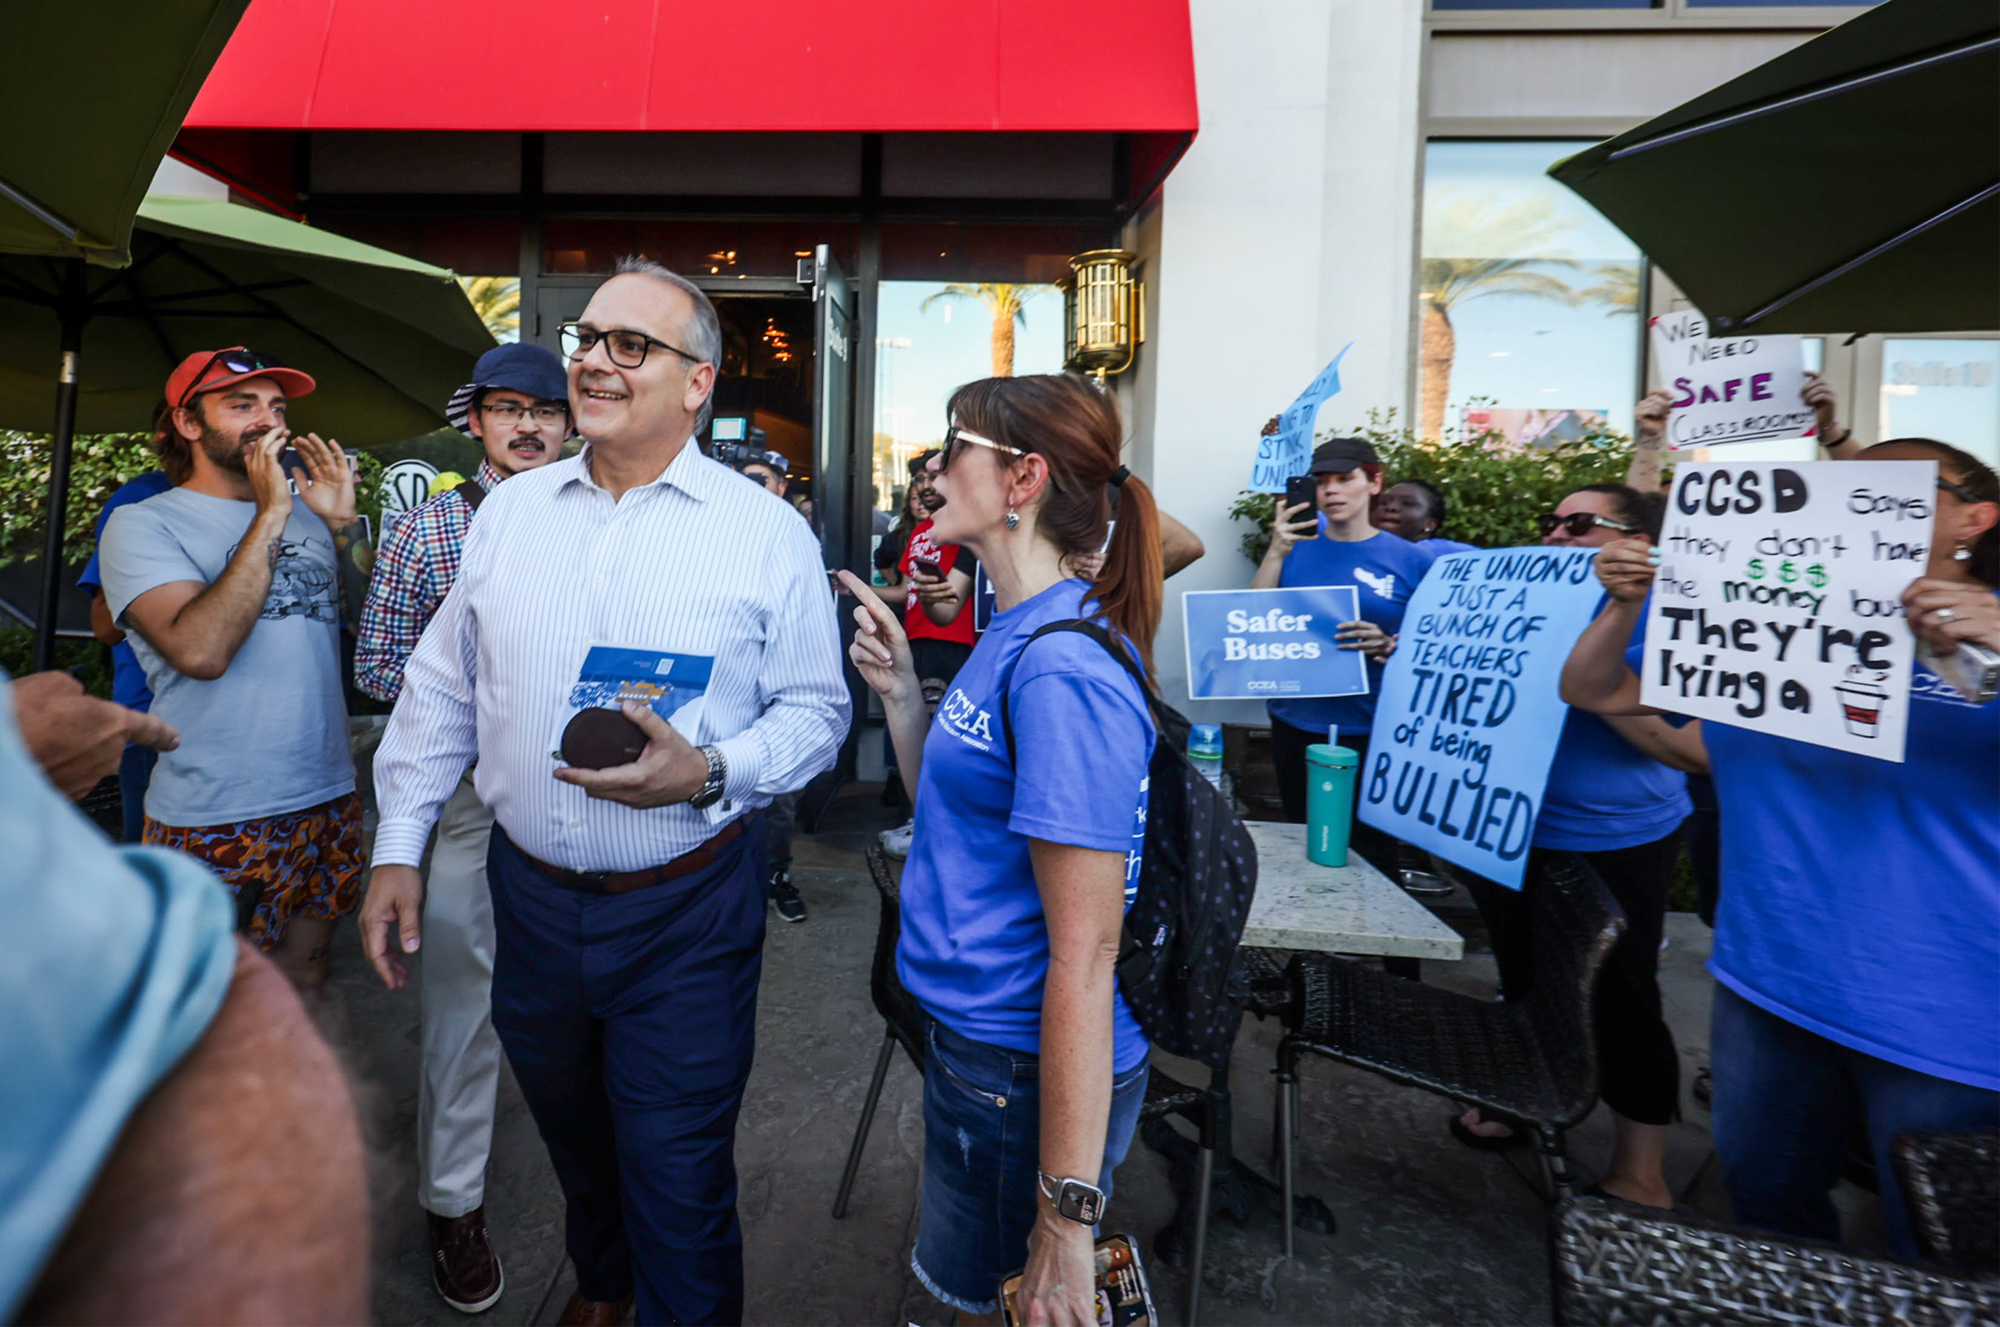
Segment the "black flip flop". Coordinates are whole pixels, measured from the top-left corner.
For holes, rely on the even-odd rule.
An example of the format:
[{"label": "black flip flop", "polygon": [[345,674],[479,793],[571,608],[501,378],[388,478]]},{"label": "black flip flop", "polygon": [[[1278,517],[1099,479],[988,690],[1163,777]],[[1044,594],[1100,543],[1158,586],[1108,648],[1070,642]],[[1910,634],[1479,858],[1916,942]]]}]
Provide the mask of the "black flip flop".
[{"label": "black flip flop", "polygon": [[1519,1128],[1510,1124],[1508,1134],[1500,1136],[1487,1136],[1475,1133],[1465,1125],[1458,1114],[1448,1118],[1449,1129],[1454,1138],[1472,1149],[1494,1153],[1502,1152],[1527,1144],[1527,1135]]}]

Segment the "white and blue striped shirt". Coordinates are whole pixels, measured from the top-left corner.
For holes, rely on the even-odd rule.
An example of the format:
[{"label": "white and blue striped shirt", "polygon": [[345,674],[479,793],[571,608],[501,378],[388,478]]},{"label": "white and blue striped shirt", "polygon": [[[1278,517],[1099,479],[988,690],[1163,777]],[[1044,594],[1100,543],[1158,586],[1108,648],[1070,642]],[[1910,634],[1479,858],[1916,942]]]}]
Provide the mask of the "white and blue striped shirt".
[{"label": "white and blue striped shirt", "polygon": [[[404,687],[374,764],[380,818],[373,863],[417,865],[440,809],[476,755],[475,789],[516,845],[546,862],[580,871],[627,871],[662,864],[698,846],[730,820],[800,787],[832,764],[850,720],[834,603],[811,528],[789,505],[688,445],[656,480],[614,498],[589,475],[588,452],[514,477],[488,494],[466,540],[463,569],[407,664]],[[695,744],[715,743],[728,761],[724,797],[703,811],[681,804],[642,810],[598,799],[554,778],[554,749],[585,654],[594,644],[714,657]]]}]

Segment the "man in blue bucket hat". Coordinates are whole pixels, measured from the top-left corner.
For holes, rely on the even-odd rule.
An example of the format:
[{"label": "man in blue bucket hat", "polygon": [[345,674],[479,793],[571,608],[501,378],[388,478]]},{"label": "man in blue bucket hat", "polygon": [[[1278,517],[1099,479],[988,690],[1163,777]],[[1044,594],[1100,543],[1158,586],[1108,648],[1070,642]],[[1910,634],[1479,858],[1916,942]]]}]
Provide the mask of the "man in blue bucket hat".
[{"label": "man in blue bucket hat", "polygon": [[[439,819],[423,906],[423,960],[420,983],[421,1063],[418,1125],[419,1199],[428,1216],[434,1285],[447,1304],[463,1313],[483,1312],[499,1300],[505,1281],[482,1215],[501,1051],[489,1013],[495,927],[484,867],[493,817],[476,795],[469,769]],[[384,530],[355,653],[355,685],[375,698],[393,703],[402,690],[405,663],[458,575],[467,528],[484,495],[508,477],[556,460],[572,430],[565,370],[555,353],[535,344],[499,345],[478,359],[473,380],[455,391],[444,412],[450,422],[484,446],[475,477],[429,498]],[[372,889],[359,912],[364,934],[379,903]]]}]

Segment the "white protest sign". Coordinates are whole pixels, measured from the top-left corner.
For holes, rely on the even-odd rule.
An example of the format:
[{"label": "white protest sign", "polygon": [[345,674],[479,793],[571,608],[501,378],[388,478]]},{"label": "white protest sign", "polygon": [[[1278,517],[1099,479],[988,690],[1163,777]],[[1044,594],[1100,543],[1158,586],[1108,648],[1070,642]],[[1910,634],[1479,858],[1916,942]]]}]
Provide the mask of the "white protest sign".
[{"label": "white protest sign", "polygon": [[1805,379],[1800,336],[1709,337],[1702,314],[1689,310],[1652,317],[1652,337],[1661,376],[1673,398],[1667,429],[1668,446],[1675,450],[1809,436],[1815,429],[1814,411],[1801,400]]},{"label": "white protest sign", "polygon": [[1913,648],[1899,599],[1908,584],[1925,573],[1932,534],[1937,468],[1933,461],[1683,464],[1676,470],[1660,544],[1662,560],[1646,625],[1641,700],[1654,708],[1891,761],[1903,760]]},{"label": "white protest sign", "polygon": [[1357,788],[1362,821],[1510,888],[1520,889],[1549,770],[1569,710],[1558,695],[1560,673],[1572,646],[1594,615],[1602,595],[1593,571],[1596,548],[1532,548],[1460,552],[1439,558],[1410,597],[1397,647],[1385,668],[1364,770]]}]

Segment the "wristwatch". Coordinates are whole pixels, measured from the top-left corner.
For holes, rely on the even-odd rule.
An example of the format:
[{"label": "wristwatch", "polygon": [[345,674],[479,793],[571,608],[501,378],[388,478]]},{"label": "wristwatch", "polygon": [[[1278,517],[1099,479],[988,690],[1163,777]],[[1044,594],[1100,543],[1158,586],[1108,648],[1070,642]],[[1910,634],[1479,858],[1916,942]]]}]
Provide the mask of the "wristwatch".
[{"label": "wristwatch", "polygon": [[713,804],[721,798],[727,774],[726,758],[718,747],[712,744],[702,746],[699,750],[708,763],[708,776],[702,787],[689,798],[688,805],[697,809],[704,809]]},{"label": "wristwatch", "polygon": [[1073,1178],[1056,1179],[1038,1170],[1037,1175],[1041,1192],[1054,1206],[1058,1214],[1065,1218],[1086,1226],[1095,1226],[1100,1222],[1107,1200],[1103,1191],[1095,1186]]}]

